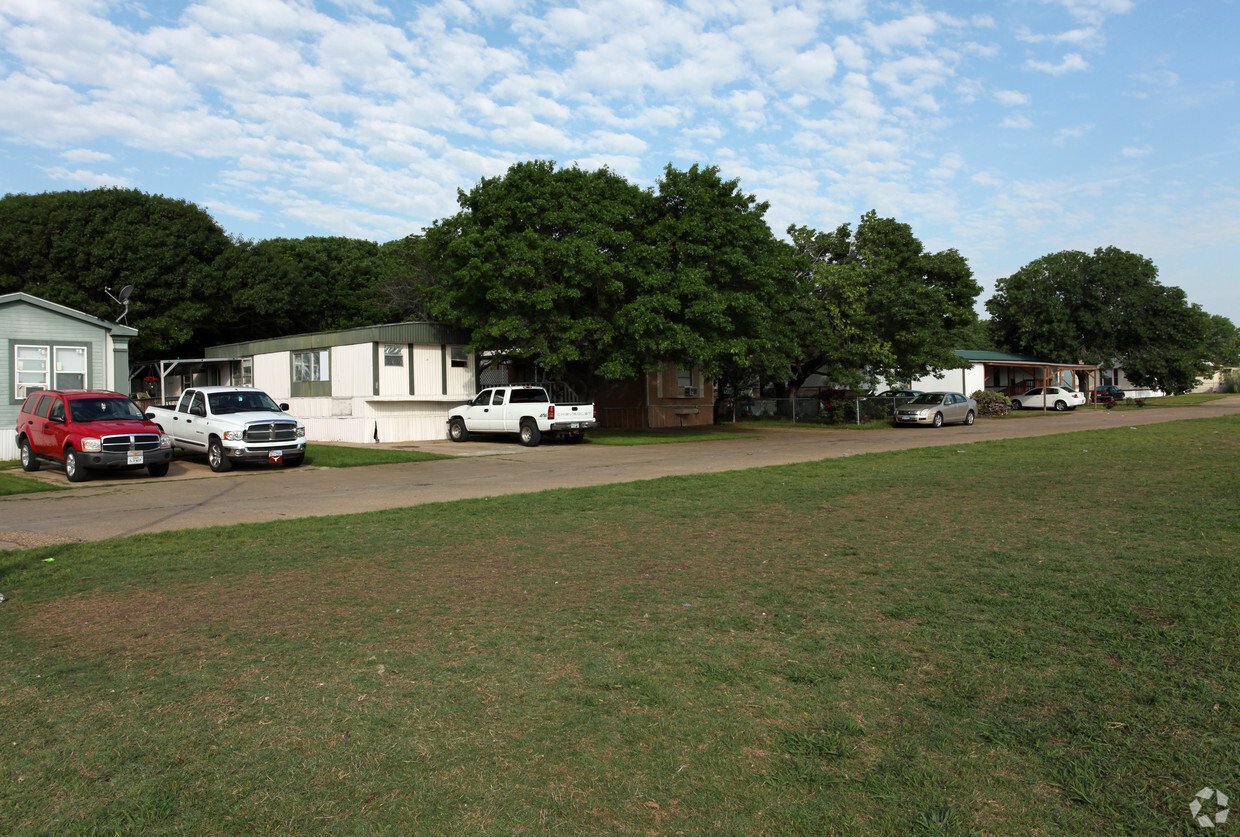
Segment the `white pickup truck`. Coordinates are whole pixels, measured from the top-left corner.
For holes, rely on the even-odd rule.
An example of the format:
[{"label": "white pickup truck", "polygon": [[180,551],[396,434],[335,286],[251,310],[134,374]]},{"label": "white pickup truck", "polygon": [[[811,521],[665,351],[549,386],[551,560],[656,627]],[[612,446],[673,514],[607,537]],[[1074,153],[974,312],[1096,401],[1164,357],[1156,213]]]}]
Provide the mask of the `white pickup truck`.
[{"label": "white pickup truck", "polygon": [[249,387],[206,386],[184,390],[176,404],[146,407],[145,415],[171,437],[173,445],[189,451],[206,454],[211,470],[218,472],[227,471],[237,462],[282,464],[286,466],[299,466],[305,458],[305,426],[287,413],[288,405],[278,404],[263,391]]},{"label": "white pickup truck", "polygon": [[569,442],[580,442],[584,437],[584,432],[596,425],[594,405],[590,403],[552,403],[546,389],[538,386],[501,386],[483,390],[467,403],[449,411],[448,428],[449,437],[456,442],[467,441],[471,433],[505,433],[518,434],[521,444],[528,446],[537,446],[545,434],[562,434]]}]

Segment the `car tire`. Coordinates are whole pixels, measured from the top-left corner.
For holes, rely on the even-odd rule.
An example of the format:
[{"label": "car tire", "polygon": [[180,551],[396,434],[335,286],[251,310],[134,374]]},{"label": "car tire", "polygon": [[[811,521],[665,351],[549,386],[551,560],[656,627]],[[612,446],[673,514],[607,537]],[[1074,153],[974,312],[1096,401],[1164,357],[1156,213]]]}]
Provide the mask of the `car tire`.
[{"label": "car tire", "polygon": [[23,470],[27,472],[34,472],[40,470],[40,461],[30,445],[29,440],[23,437],[20,443],[20,459]]},{"label": "car tire", "polygon": [[1015,399],[1011,401],[1011,410],[1016,411],[1022,409],[1020,401]]},{"label": "car tire", "polygon": [[148,465],[147,468],[149,475],[153,477],[164,477],[169,471],[170,464],[166,462],[163,463],[156,463]]},{"label": "car tire", "polygon": [[66,448],[64,460],[66,476],[69,482],[81,482],[86,481],[89,477],[87,469],[83,466],[79,460],[79,452],[71,445]]},{"label": "car tire", "polygon": [[1054,409],[1059,412],[1064,412],[1067,408],[1067,404],[1062,400],[1057,400],[1054,404]]},{"label": "car tire", "polygon": [[937,428],[943,426],[943,417],[942,413],[935,413],[933,420],[933,426]]},{"label": "car tire", "polygon": [[208,463],[212,471],[218,473],[228,472],[231,468],[232,464],[225,454],[221,440],[217,437],[212,437],[209,443],[207,455]]},{"label": "car tire", "polygon": [[535,423],[531,421],[521,422],[519,434],[520,443],[524,446],[531,447],[538,446],[541,440],[541,432]]},{"label": "car tire", "polygon": [[453,418],[449,424],[449,438],[455,442],[466,442],[469,438],[470,434],[463,420],[459,418]]},{"label": "car tire", "polygon": [[965,426],[971,426],[974,424],[975,418],[974,412],[971,410],[967,412],[964,422]]}]

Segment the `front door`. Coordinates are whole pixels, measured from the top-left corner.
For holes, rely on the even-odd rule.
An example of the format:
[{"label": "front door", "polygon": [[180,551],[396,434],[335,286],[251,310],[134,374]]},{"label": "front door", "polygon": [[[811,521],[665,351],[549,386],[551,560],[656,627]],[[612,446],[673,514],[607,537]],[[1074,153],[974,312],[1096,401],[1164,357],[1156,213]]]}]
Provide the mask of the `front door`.
[{"label": "front door", "polygon": [[494,390],[485,390],[474,397],[465,410],[465,417],[466,427],[472,432],[486,432],[494,430],[494,422],[491,412],[491,401]]}]

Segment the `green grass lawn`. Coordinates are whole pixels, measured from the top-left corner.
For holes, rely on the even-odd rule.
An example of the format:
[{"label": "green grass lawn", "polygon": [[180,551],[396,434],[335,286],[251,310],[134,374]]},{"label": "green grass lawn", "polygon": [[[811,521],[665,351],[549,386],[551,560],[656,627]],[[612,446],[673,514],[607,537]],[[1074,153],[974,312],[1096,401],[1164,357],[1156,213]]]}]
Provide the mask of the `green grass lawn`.
[{"label": "green grass lawn", "polygon": [[1200,834],[1187,805],[1202,786],[1240,795],[1239,574],[1240,418],[1220,418],[861,456],[790,466],[457,502],[367,514],[134,537],[0,554],[0,710],[4,715],[0,830],[7,834],[390,834],[1031,835]]}]

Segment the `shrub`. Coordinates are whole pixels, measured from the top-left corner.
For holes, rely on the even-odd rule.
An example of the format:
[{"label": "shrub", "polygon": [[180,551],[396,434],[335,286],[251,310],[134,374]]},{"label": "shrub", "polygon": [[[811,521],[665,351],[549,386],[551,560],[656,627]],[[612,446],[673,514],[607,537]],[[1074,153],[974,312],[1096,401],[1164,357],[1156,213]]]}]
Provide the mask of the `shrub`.
[{"label": "shrub", "polygon": [[1004,416],[1011,413],[1011,400],[1002,393],[991,391],[977,391],[970,396],[978,403],[978,414],[982,416]]},{"label": "shrub", "polygon": [[1235,393],[1240,392],[1240,369],[1231,369],[1223,373],[1220,388],[1220,392],[1225,393]]}]

